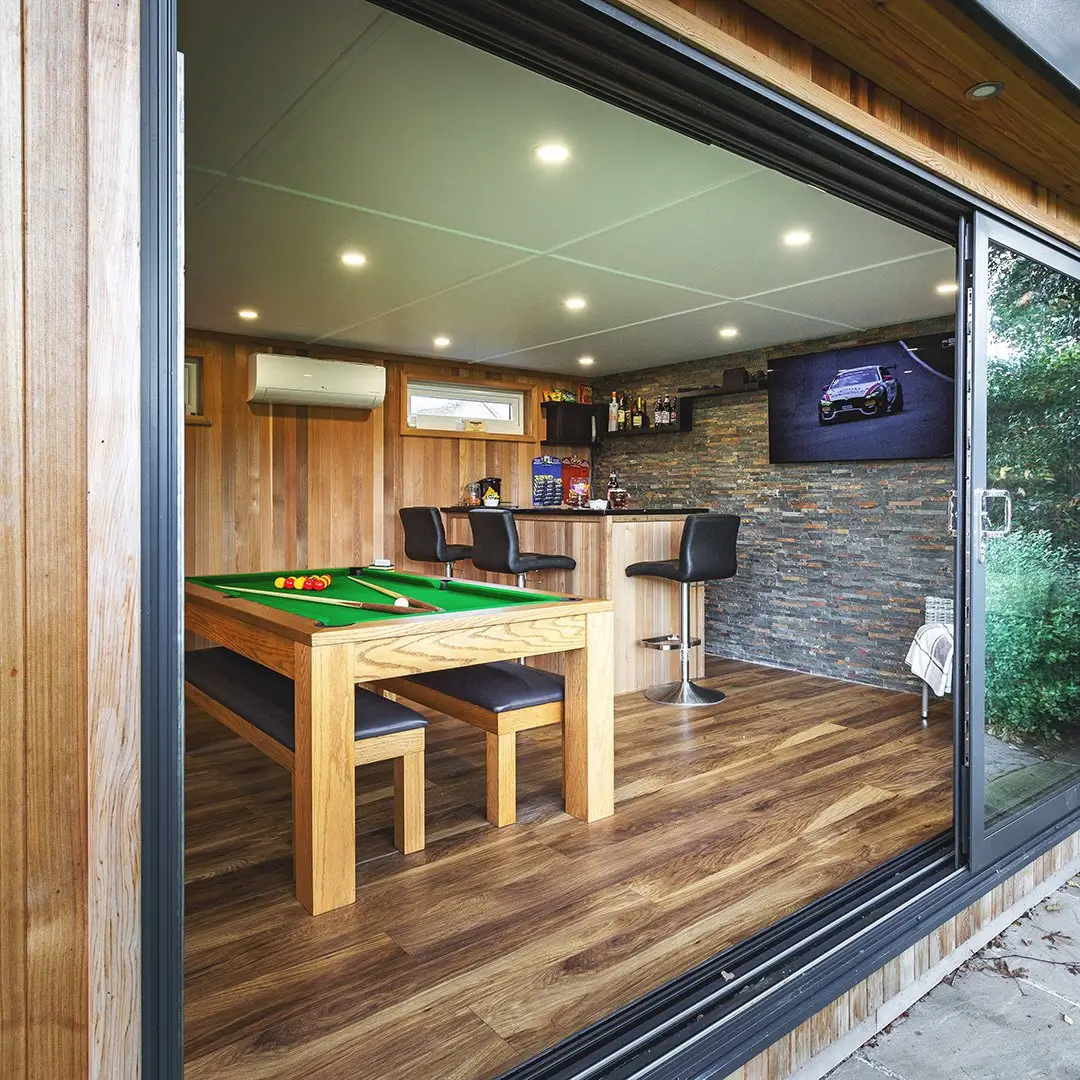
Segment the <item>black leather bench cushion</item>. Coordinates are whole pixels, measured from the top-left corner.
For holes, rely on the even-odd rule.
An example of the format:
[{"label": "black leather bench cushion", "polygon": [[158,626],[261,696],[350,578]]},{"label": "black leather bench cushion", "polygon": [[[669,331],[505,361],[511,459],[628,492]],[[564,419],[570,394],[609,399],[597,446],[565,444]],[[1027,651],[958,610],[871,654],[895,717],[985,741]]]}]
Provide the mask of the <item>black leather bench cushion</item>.
[{"label": "black leather bench cushion", "polygon": [[[189,651],[185,656],[185,680],[290,749],[295,749],[294,728],[294,681],[223,647]],[[354,738],[363,739],[426,727],[427,721],[418,713],[404,705],[358,687],[355,691]]]},{"label": "black leather bench cushion", "polygon": [[450,669],[410,676],[408,680],[494,713],[512,711],[564,700],[564,680],[562,676],[513,662],[501,661],[454,669]]}]

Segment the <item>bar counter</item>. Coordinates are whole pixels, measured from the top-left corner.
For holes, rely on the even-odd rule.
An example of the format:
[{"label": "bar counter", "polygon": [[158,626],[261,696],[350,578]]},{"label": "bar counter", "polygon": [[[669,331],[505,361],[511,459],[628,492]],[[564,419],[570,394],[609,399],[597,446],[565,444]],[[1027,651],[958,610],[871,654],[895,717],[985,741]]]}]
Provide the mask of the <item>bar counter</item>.
[{"label": "bar counter", "polygon": [[[678,557],[683,521],[688,514],[705,512],[706,508],[597,510],[576,510],[554,507],[512,508],[518,528],[521,551],[568,555],[577,560],[577,570],[544,572],[528,576],[531,587],[613,600],[615,609],[614,668],[614,693],[640,691],[651,685],[676,680],[678,673],[678,653],[644,649],[639,639],[678,631],[678,584],[651,578],[626,578],[625,566],[640,561]],[[466,507],[442,507],[450,543],[471,543]],[[693,586],[692,635],[702,637],[704,626],[704,587]],[[507,583],[506,576],[485,574],[463,561],[458,572],[464,577]],[[692,678],[704,675],[704,649],[693,650]],[[538,659],[545,668],[561,670],[558,654]]]}]

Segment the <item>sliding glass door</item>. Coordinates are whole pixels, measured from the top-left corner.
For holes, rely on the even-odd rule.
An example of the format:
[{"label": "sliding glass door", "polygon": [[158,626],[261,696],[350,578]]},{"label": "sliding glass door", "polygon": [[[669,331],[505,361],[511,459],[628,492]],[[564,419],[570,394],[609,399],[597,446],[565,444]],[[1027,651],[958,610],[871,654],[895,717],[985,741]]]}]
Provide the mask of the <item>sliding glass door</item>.
[{"label": "sliding glass door", "polygon": [[984,867],[1080,806],[1080,261],[981,214],[975,219],[971,331],[970,434],[967,565],[970,606],[966,647],[971,677],[969,698],[971,859],[974,868]]}]

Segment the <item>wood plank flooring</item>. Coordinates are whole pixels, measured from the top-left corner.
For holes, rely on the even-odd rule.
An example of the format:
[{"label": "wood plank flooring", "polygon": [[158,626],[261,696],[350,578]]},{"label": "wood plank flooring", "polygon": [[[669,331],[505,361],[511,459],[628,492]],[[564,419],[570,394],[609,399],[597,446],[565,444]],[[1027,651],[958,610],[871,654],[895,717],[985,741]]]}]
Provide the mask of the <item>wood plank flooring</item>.
[{"label": "wood plank flooring", "polygon": [[948,706],[933,706],[929,728],[920,726],[918,697],[724,660],[709,662],[710,680],[729,694],[716,708],[678,712],[629,694],[616,702],[616,815],[587,826],[561,812],[559,731],[545,727],[518,735],[518,824],[497,830],[485,821],[484,733],[444,717],[433,718],[427,740],[427,849],[404,857],[392,848],[391,764],[365,765],[357,774],[358,902],[350,907],[311,919],[293,898],[288,774],[200,713],[189,714],[187,768],[186,1077],[190,1080],[345,1080],[482,1080],[498,1073],[951,824],[951,724]]}]

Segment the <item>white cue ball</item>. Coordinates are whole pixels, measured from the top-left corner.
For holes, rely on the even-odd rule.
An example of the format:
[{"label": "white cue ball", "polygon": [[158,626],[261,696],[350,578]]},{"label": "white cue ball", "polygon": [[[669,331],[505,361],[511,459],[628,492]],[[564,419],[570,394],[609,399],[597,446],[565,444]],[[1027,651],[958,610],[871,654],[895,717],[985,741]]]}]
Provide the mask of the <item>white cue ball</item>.
[{"label": "white cue ball", "polygon": [[399,597],[394,600],[394,607],[401,607],[406,608],[409,606],[409,602],[407,598],[403,597]]}]

